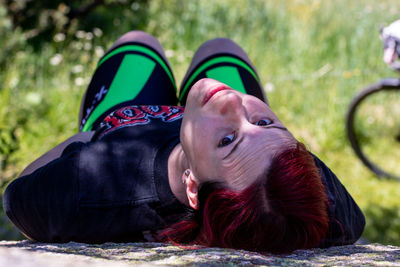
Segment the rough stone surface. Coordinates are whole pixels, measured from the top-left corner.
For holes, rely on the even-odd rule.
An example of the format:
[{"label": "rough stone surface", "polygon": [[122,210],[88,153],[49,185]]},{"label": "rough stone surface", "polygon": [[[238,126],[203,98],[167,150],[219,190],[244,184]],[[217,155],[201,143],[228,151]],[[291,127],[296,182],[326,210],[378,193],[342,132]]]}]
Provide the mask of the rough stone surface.
[{"label": "rough stone surface", "polygon": [[400,247],[388,246],[377,244],[355,245],[336,247],[325,249],[299,250],[287,255],[278,255],[262,254],[239,250],[212,248],[206,248],[186,249],[164,243],[126,243],[122,244],[108,243],[97,245],[92,245],[72,242],[65,244],[54,244],[34,243],[27,241],[0,241],[0,267],[22,266],[26,267],[47,266],[126,266],[138,265],[143,266],[157,265],[166,266],[252,266],[256,265],[277,266],[396,266],[400,266]]}]

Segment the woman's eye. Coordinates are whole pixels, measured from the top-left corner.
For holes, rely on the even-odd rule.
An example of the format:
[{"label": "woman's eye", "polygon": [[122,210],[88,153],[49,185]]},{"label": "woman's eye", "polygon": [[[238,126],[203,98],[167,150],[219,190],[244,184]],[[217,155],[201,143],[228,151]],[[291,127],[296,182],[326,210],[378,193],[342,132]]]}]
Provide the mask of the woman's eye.
[{"label": "woman's eye", "polygon": [[261,126],[265,126],[269,125],[273,123],[272,120],[268,119],[269,118],[265,118],[263,119],[262,119],[256,122],[256,125]]},{"label": "woman's eye", "polygon": [[234,141],[235,137],[234,133],[230,133],[232,134],[229,134],[223,137],[220,141],[218,145],[218,147],[223,147],[228,145]]}]

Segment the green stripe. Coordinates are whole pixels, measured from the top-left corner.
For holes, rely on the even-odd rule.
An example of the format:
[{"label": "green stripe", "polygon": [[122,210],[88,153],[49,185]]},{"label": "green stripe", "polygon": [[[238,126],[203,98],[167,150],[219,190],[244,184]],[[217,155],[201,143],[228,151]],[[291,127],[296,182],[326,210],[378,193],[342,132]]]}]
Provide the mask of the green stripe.
[{"label": "green stripe", "polygon": [[236,64],[244,68],[251,73],[254,78],[255,78],[258,83],[260,81],[259,80],[255,72],[245,63],[243,61],[236,58],[225,56],[220,56],[222,57],[217,57],[210,60],[206,62],[197,69],[190,77],[186,83],[184,88],[183,89],[181,93],[180,91],[179,101],[181,101],[187,90],[189,86],[198,75],[207,68],[211,66],[212,65],[222,63],[229,63]]},{"label": "green stripe", "polygon": [[106,60],[115,55],[119,53],[132,51],[141,52],[149,56],[159,63],[166,72],[174,86],[176,92],[176,85],[172,74],[170,70],[164,61],[160,56],[150,49],[139,45],[126,45],[112,51],[101,59],[99,62],[97,67],[100,67]]},{"label": "green stripe", "polygon": [[243,93],[246,93],[246,91],[238,70],[236,67],[228,66],[220,66],[222,67],[213,68],[206,72],[206,76],[213,79],[217,80],[229,86],[234,89]]},{"label": "green stripe", "polygon": [[82,130],[83,132],[91,130],[92,126],[96,119],[110,108],[125,101],[133,99],[138,95],[147,82],[153,71],[156,65],[154,61],[141,55],[135,54],[128,54],[125,55],[105,97],[98,105],[89,117]]}]

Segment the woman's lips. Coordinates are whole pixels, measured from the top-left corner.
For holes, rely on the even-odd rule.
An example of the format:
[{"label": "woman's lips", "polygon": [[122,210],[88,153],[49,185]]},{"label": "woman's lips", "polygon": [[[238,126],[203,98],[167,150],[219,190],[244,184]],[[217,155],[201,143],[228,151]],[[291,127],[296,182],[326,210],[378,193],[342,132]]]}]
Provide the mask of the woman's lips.
[{"label": "woman's lips", "polygon": [[203,98],[202,106],[203,106],[218,92],[224,90],[231,90],[231,88],[227,86],[222,84],[223,85],[218,85],[218,86],[209,90],[208,91],[205,95],[204,100]]}]

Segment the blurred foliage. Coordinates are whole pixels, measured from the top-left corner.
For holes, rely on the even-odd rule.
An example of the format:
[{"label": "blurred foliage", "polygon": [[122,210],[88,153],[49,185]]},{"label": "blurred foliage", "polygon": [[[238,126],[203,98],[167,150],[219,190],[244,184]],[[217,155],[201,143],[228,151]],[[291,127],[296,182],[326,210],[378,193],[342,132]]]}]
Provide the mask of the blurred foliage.
[{"label": "blurred foliage", "polygon": [[25,39],[36,48],[40,48],[43,42],[47,42],[52,41],[54,33],[62,33],[68,35],[74,34],[78,29],[88,31],[96,27],[101,29],[107,32],[113,30],[114,26],[112,22],[117,18],[127,18],[127,23],[132,22],[132,18],[139,17],[138,23],[145,23],[145,17],[135,15],[135,10],[141,5],[147,5],[148,0],[70,0],[66,1],[58,0],[44,0],[40,1],[28,0],[3,0],[13,30],[17,29],[21,30]]},{"label": "blurred foliage", "polygon": [[384,207],[377,205],[371,205],[365,209],[365,214],[368,219],[368,228],[369,238],[375,242],[393,244],[399,244],[398,238],[400,230],[400,210],[398,206]]},{"label": "blurred foliage", "polygon": [[[381,78],[395,75],[382,63],[382,47],[378,32],[379,26],[386,25],[400,17],[400,2],[389,0],[340,0],[334,1],[312,0],[200,0],[196,1],[166,0],[140,1],[105,1],[84,16],[65,20],[69,11],[97,1],[33,1],[22,0],[5,2],[0,0],[0,65],[0,141],[1,163],[0,178],[2,190],[27,164],[77,131],[77,119],[80,100],[99,59],[116,38],[132,29],[144,30],[157,37],[164,47],[178,83],[183,76],[197,47],[205,40],[216,37],[229,37],[241,45],[253,61],[264,84],[272,108],[286,126],[336,173],[366,215],[367,225],[363,237],[373,242],[400,245],[400,183],[378,179],[365,169],[352,152],[345,137],[344,118],[348,104],[357,91]],[[0,231],[0,239],[14,239],[14,228],[7,224],[1,209],[0,214],[0,229],[9,229],[8,234]],[[25,8],[28,15],[17,18],[10,11],[10,2],[17,3],[12,12]],[[32,34],[43,30],[46,34]]]},{"label": "blurred foliage", "polygon": [[0,65],[4,70],[4,62],[7,58],[8,55],[14,54],[18,51],[23,48],[26,43],[26,40],[21,33],[21,29],[17,28],[14,28],[11,19],[7,16],[7,11],[4,5],[0,4],[0,36],[2,37],[0,40],[0,47],[2,48],[0,54]]},{"label": "blurred foliage", "polygon": [[[123,32],[142,27],[147,21],[148,0],[71,1],[34,1],[28,0],[0,1],[0,48],[0,85],[0,193],[4,190],[7,184],[20,173],[26,163],[35,159],[29,155],[45,152],[46,148],[37,150],[37,144],[43,142],[54,146],[62,139],[76,131],[76,123],[67,114],[77,114],[75,105],[68,105],[72,102],[79,103],[79,99],[98,58],[104,54],[104,43],[110,42],[107,38],[118,28]],[[7,219],[1,207],[0,214],[0,239],[11,239],[22,237]],[[63,93],[69,96],[64,98]],[[60,64],[65,67],[60,69]]]}]

